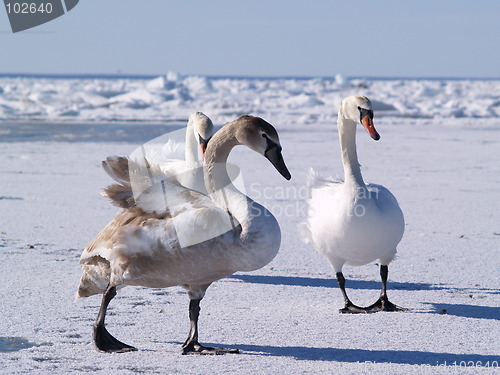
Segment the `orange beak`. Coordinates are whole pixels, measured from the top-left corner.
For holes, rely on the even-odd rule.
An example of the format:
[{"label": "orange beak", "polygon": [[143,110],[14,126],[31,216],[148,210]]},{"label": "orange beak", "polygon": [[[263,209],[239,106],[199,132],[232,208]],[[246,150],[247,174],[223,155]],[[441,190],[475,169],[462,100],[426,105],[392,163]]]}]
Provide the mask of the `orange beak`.
[{"label": "orange beak", "polygon": [[379,134],[376,130],[373,123],[373,121],[368,115],[361,119],[362,126],[363,125],[371,137],[372,139],[376,140],[376,141],[380,139],[380,135]]},{"label": "orange beak", "polygon": [[201,144],[200,142],[201,157],[202,165],[204,162],[204,158],[207,144],[204,142],[202,142]]}]

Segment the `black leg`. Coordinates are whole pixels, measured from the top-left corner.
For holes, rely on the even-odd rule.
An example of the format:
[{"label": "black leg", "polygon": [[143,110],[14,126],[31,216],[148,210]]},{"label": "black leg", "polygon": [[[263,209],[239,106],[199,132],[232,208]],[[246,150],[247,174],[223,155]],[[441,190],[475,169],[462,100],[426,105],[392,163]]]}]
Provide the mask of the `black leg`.
[{"label": "black leg", "polygon": [[338,283],[339,286],[343,295],[345,302],[345,307],[339,310],[340,313],[349,313],[353,314],[358,313],[367,313],[367,312],[364,308],[354,305],[350,300],[347,295],[345,287],[345,279],[342,272],[338,272],[336,275]]},{"label": "black leg", "polygon": [[190,331],[187,339],[182,347],[183,349],[182,354],[191,354],[214,355],[219,355],[228,353],[232,353],[234,354],[239,353],[239,349],[228,349],[207,347],[200,344],[198,340],[198,321],[200,309],[200,303],[201,299],[194,299],[190,301],[189,309],[190,327]]},{"label": "black leg", "polygon": [[365,309],[369,312],[388,311],[392,312],[395,311],[406,311],[407,309],[396,305],[389,301],[387,295],[388,265],[380,265],[380,272],[382,283],[382,285],[380,297],[375,303]]},{"label": "black leg", "polygon": [[103,297],[100,309],[95,323],[93,327],[93,339],[96,349],[102,352],[124,352],[135,351],[137,349],[122,342],[113,337],[105,328],[105,317],[108,306],[110,302],[116,295],[116,287],[108,285]]}]

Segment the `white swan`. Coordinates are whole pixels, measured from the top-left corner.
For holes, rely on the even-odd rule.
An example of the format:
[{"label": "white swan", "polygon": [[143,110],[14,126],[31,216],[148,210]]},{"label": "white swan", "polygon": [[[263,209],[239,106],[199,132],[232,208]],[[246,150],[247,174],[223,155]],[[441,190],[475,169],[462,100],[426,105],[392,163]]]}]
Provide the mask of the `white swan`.
[{"label": "white swan", "polygon": [[[307,224],[309,238],[317,249],[327,258],[336,273],[337,280],[345,300],[345,307],[339,311],[343,313],[356,313],[373,312],[381,310],[396,311],[404,309],[391,303],[387,297],[386,288],[388,265],[393,259],[396,253],[396,248],[403,235],[404,229],[404,217],[396,199],[389,190],[380,185],[366,184],[362,177],[356,151],[356,123],[361,122],[374,141],[380,138],[373,124],[373,111],[370,101],[364,96],[350,96],[341,101],[338,116],[338,127],[345,178],[344,182],[320,178],[311,169],[309,209]],[[381,296],[377,302],[366,308],[357,307],[348,299],[345,287],[345,279],[342,272],[343,265],[347,264],[359,266],[367,264],[377,259],[381,260],[380,272],[382,280]]]},{"label": "white swan", "polygon": [[213,133],[214,127],[212,122],[208,116],[201,112],[194,112],[189,116],[186,132],[185,161],[189,163],[198,163],[197,150],[199,144],[201,152],[201,160],[203,160],[207,145]]},{"label": "white swan", "polygon": [[[208,348],[199,344],[197,323],[199,314],[199,304],[210,284],[235,272],[256,270],[268,264],[277,254],[281,239],[279,223],[268,210],[234,188],[226,172],[227,157],[234,146],[243,144],[266,157],[287,180],[291,177],[283,161],[278,134],[272,126],[259,117],[243,116],[221,128],[212,138],[206,151],[204,171],[206,187],[210,197],[175,184],[170,185],[179,200],[183,200],[183,207],[173,210],[149,213],[136,206],[133,201],[120,201],[124,208],[87,246],[82,255],[83,273],[78,291],[78,298],[103,293],[102,304],[94,326],[94,342],[98,350],[108,352],[122,352],[136,349],[117,340],[106,331],[104,324],[107,306],[116,293],[116,289],[129,285],[137,285],[154,288],[162,288],[179,285],[187,289],[190,300],[189,311],[191,326],[189,336],[183,346],[183,353],[221,353],[223,349]],[[228,228],[221,234],[203,242],[184,247],[179,244],[178,231],[192,233],[216,231],[221,228]],[[115,185],[116,199],[120,200],[120,185]],[[122,188],[126,195],[130,188],[125,181]]]}]

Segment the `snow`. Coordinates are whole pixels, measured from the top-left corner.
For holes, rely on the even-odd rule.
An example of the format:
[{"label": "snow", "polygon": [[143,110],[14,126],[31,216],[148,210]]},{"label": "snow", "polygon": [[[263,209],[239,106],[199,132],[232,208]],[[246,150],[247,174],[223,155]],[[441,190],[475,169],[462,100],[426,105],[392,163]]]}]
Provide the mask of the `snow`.
[{"label": "snow", "polygon": [[[250,374],[315,374],[319,373],[428,374],[497,373],[500,360],[500,289],[499,285],[500,212],[497,207],[500,194],[500,93],[498,81],[352,80],[340,76],[335,79],[249,79],[185,77],[171,73],[155,80],[95,79],[0,78],[0,264],[0,370],[1,374],[44,373],[61,374],[75,373],[116,374],[154,373],[208,374],[227,373]],[[247,193],[274,213],[282,228],[283,242],[278,256],[267,266],[252,273],[239,273],[213,284],[201,304],[200,342],[210,345],[240,348],[241,354],[221,356],[182,356],[179,349],[189,330],[187,294],[179,287],[166,289],[124,288],[110,304],[106,327],[119,339],[140,349],[137,353],[103,354],[95,351],[91,342],[91,328],[100,304],[99,295],[73,302],[81,271],[78,261],[83,248],[118,211],[98,191],[112,182],[99,164],[109,155],[129,155],[139,144],[186,125],[184,120],[197,109],[205,112],[218,126],[244,112],[261,115],[278,129],[285,159],[293,179],[286,182],[266,159],[247,149],[235,148],[229,160],[242,168]],[[311,165],[322,175],[342,176],[336,124],[337,102],[351,93],[365,94],[375,102],[375,125],[382,139],[374,143],[362,128],[358,128],[358,152],[365,181],[384,184],[395,194],[405,214],[406,230],[395,261],[389,267],[389,299],[411,310],[404,313],[379,313],[367,315],[341,315],[342,297],[328,262],[302,239],[298,226],[305,219],[306,176]],[[354,303],[367,306],[378,298],[380,283],[377,264],[344,268],[348,291]]]},{"label": "snow", "polygon": [[154,79],[72,78],[58,78],[0,77],[0,120],[37,120],[62,122],[145,121],[172,121],[183,119],[193,108],[210,113],[222,122],[229,121],[239,114],[250,113],[263,114],[285,120],[291,125],[329,123],[335,120],[338,102],[347,95],[361,94],[377,100],[378,116],[422,118],[496,118],[500,117],[500,80],[424,80],[396,79],[392,80],[352,79],[338,74],[335,78],[287,79],[258,79],[214,78],[199,76],[185,76],[172,72]]}]

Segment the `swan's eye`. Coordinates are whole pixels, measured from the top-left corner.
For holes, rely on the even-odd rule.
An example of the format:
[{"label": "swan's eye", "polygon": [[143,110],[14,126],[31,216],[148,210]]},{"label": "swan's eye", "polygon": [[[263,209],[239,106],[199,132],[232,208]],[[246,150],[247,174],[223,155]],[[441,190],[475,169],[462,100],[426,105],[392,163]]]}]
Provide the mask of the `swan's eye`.
[{"label": "swan's eye", "polygon": [[364,117],[368,116],[373,120],[374,115],[373,110],[369,110],[362,108],[358,106],[358,110],[360,111],[360,122]]},{"label": "swan's eye", "polygon": [[202,136],[198,134],[199,142],[200,145],[203,144],[207,145],[210,140],[213,137],[209,137],[211,138],[205,140]]},{"label": "swan's eye", "polygon": [[270,149],[274,147],[278,147],[278,145],[271,140],[269,138],[266,133],[261,133],[262,137],[266,140],[267,145],[266,152]]}]

